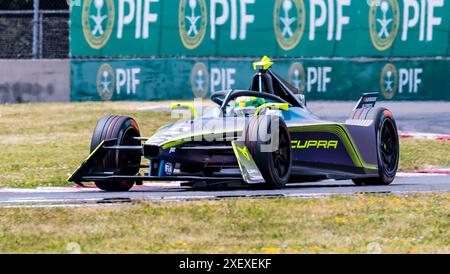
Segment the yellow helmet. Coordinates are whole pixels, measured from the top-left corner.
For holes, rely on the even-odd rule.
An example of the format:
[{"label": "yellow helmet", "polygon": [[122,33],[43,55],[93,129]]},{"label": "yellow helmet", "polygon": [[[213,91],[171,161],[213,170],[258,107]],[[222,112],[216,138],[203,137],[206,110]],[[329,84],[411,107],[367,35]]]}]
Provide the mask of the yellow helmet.
[{"label": "yellow helmet", "polygon": [[265,104],[265,99],[257,97],[253,97],[241,97],[237,98],[235,105],[235,107],[254,107],[256,108],[264,104]]}]

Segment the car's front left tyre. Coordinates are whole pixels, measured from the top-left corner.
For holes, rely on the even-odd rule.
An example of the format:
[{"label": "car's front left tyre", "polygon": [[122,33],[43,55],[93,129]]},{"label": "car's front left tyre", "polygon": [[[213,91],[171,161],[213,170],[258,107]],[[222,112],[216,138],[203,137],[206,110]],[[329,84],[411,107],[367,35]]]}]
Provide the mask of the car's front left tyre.
[{"label": "car's front left tyre", "polygon": [[[107,115],[98,121],[93,133],[91,141],[91,153],[103,140],[108,140],[115,139],[118,146],[135,146],[140,145],[140,141],[135,137],[140,137],[140,130],[135,120],[128,116],[112,115]],[[133,176],[138,174],[140,167],[141,156],[137,153],[133,151],[110,150],[99,164],[98,169],[108,171],[113,170],[115,175],[126,175]],[[131,189],[135,182],[133,181],[98,181],[94,183],[99,189],[107,191],[127,191]]]}]

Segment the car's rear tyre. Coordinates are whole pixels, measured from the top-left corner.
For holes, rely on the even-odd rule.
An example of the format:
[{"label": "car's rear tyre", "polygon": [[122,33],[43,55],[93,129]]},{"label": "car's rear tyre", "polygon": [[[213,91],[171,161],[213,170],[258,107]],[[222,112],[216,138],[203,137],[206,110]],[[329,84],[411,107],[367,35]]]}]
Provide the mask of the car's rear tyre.
[{"label": "car's rear tyre", "polygon": [[392,183],[395,178],[397,172],[399,159],[399,141],[397,129],[395,121],[391,112],[385,108],[375,108],[369,114],[368,119],[373,119],[375,124],[376,139],[377,145],[378,172],[379,176],[377,177],[353,179],[353,182],[357,185],[388,185]]},{"label": "car's rear tyre", "polygon": [[[140,145],[140,141],[134,138],[136,137],[140,137],[140,131],[136,122],[131,118],[127,116],[113,115],[108,115],[100,119],[95,127],[91,141],[91,153],[102,141],[106,140],[117,139],[117,145],[130,146]],[[101,170],[114,170],[116,175],[128,175],[133,176],[139,173],[141,157],[138,153],[131,151],[110,150],[106,155],[102,161],[100,161],[98,168]],[[99,181],[94,183],[99,189],[107,191],[127,191],[131,189],[135,182],[133,181]]]},{"label": "car's rear tyre", "polygon": [[260,115],[250,119],[245,131],[245,143],[248,149],[265,180],[264,187],[277,189],[285,186],[289,179],[292,164],[290,135],[286,125],[282,118],[272,115]]}]

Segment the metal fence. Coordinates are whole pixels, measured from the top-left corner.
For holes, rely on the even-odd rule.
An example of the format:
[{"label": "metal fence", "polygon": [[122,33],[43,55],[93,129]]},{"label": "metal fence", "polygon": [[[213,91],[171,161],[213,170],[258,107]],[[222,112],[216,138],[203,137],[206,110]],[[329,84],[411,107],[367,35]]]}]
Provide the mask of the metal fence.
[{"label": "metal fence", "polygon": [[0,0],[0,58],[69,58],[69,6],[70,0],[24,0],[18,1],[4,0]]}]

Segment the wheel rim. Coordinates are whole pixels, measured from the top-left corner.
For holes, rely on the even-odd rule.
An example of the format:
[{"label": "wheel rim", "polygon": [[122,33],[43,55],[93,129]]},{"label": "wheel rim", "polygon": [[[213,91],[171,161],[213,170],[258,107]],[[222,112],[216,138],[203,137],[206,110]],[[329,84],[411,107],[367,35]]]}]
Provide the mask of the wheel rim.
[{"label": "wheel rim", "polygon": [[386,120],[383,125],[380,135],[380,160],[383,167],[387,173],[391,174],[396,172],[398,160],[398,144],[397,140],[398,140],[396,132],[394,127],[391,121]]},{"label": "wheel rim", "polygon": [[274,166],[274,170],[280,179],[281,178],[286,176],[288,172],[290,156],[290,152],[289,141],[288,137],[284,134],[280,133],[279,144],[278,149],[272,154]]}]

